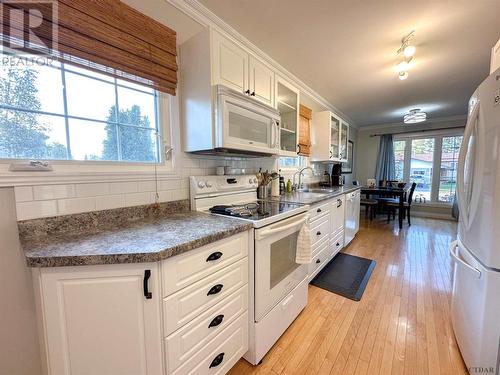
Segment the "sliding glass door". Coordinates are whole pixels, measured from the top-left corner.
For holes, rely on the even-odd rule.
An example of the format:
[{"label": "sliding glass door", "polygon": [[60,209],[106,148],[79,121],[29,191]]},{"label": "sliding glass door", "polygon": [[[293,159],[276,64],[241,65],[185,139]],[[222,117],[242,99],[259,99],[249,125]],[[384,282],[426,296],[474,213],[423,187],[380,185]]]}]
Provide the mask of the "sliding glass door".
[{"label": "sliding glass door", "polygon": [[396,164],[396,179],[412,183],[415,182],[417,185],[414,195],[414,202],[419,203],[446,203],[451,204],[455,197],[458,156],[462,139],[462,135],[456,134],[441,134],[443,135],[423,136],[400,136],[395,138],[394,143],[394,148]]}]

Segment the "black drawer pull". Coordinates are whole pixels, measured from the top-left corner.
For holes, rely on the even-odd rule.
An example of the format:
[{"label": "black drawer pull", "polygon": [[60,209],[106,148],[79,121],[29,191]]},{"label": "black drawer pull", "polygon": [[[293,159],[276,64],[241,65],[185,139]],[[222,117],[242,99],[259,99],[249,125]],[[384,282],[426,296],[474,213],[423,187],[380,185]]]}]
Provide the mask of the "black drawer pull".
[{"label": "black drawer pull", "polygon": [[318,213],[322,212],[321,208],[318,208],[317,210],[317,214]]},{"label": "black drawer pull", "polygon": [[214,261],[220,259],[222,257],[223,253],[218,251],[209,255],[207,259],[206,258],[206,262]]},{"label": "black drawer pull", "polygon": [[316,262],[316,264],[319,264],[321,262],[320,259],[317,259]]},{"label": "black drawer pull", "polygon": [[340,246],[340,242],[339,244],[337,241],[336,246]]},{"label": "black drawer pull", "polygon": [[208,327],[208,328],[215,327],[221,324],[224,318],[224,315],[220,314],[221,315],[216,316],[210,323]]},{"label": "black drawer pull", "polygon": [[321,235],[321,232],[319,231],[317,231],[316,235],[319,236]]},{"label": "black drawer pull", "polygon": [[214,358],[209,367],[210,368],[216,367],[222,363],[224,358],[225,353],[220,353]]},{"label": "black drawer pull", "polygon": [[341,207],[342,205],[342,200],[338,199],[337,202],[337,208]]},{"label": "black drawer pull", "polygon": [[144,271],[143,286],[143,292],[146,299],[152,299],[152,294],[153,293],[149,292],[148,286],[148,282],[151,275],[151,269],[150,271],[149,269]]},{"label": "black drawer pull", "polygon": [[216,284],[208,291],[207,296],[216,294],[220,292],[222,290],[223,286],[222,284]]}]

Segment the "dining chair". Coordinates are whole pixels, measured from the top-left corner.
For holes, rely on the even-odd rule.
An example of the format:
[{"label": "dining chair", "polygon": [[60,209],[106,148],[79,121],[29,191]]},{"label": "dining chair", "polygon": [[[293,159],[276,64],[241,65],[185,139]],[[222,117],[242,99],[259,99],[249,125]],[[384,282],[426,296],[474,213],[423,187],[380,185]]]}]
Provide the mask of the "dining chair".
[{"label": "dining chair", "polygon": [[[410,188],[407,201],[403,202],[403,213],[408,219],[408,223],[410,227],[411,225],[411,206],[415,189],[417,185],[417,183],[413,182]],[[388,222],[390,222],[391,214],[395,218],[396,211],[399,209],[399,202],[390,202],[386,204],[388,211],[387,223]]]},{"label": "dining chair", "polygon": [[[361,206],[365,207],[365,217],[369,216],[370,220],[371,222],[375,216],[376,218],[376,210],[378,203],[379,202],[375,199],[361,198],[360,203]],[[360,186],[358,181],[353,179],[352,184],[355,186]]]}]

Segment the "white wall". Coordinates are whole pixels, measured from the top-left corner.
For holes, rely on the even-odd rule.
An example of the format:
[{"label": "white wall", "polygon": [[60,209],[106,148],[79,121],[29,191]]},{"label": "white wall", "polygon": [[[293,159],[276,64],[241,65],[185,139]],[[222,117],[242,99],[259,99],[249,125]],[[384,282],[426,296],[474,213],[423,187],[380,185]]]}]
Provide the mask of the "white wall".
[{"label": "white wall", "polygon": [[41,375],[41,368],[35,312],[33,287],[31,273],[27,267],[24,255],[19,242],[17,226],[15,219],[14,188],[0,188],[0,299],[1,303],[0,312],[0,375]]}]

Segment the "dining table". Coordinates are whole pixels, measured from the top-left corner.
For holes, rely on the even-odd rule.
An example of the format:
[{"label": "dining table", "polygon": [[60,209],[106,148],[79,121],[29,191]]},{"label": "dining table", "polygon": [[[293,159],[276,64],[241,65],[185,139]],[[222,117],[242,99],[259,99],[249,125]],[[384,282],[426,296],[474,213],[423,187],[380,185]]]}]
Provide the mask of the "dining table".
[{"label": "dining table", "polygon": [[391,197],[395,197],[399,198],[399,213],[398,217],[399,221],[399,227],[401,230],[403,226],[404,204],[406,198],[407,188],[391,187],[385,186],[387,187],[361,187],[361,194],[365,195],[367,199],[374,195],[380,196]]}]

